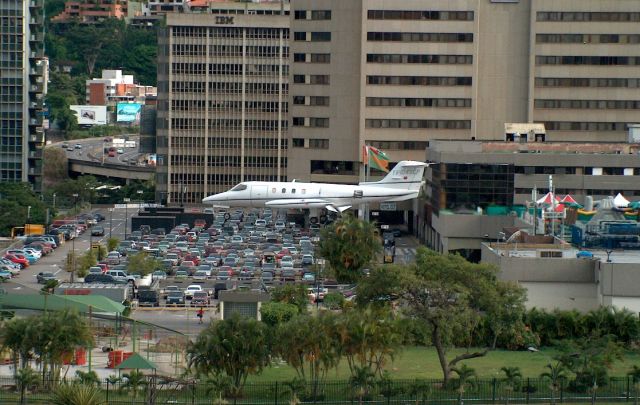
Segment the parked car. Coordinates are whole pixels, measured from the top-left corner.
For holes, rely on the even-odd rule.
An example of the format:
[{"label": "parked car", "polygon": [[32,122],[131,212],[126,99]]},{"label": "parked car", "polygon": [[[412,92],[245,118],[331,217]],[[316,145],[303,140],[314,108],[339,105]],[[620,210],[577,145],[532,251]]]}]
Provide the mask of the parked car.
[{"label": "parked car", "polygon": [[201,285],[193,284],[194,285],[189,285],[185,290],[185,297],[186,299],[190,299],[193,298],[193,294],[196,292],[202,292],[203,290]]},{"label": "parked car", "polygon": [[105,232],[104,228],[101,226],[94,226],[91,231],[91,236],[104,236]]},{"label": "parked car", "polygon": [[119,284],[123,284],[127,282],[125,281],[120,281],[116,280],[113,276],[106,274],[88,274],[84,279],[85,283],[100,283]]},{"label": "parked car", "polygon": [[0,269],[0,279],[5,280],[7,280],[11,278],[12,277],[12,273],[10,271],[6,270]]},{"label": "parked car", "polygon": [[210,304],[210,299],[208,293],[203,291],[197,291],[193,293],[193,297],[191,302],[191,306],[209,306]]},{"label": "parked car", "polygon": [[5,253],[4,258],[9,260],[20,265],[22,269],[23,269],[29,266],[29,262],[27,258],[25,256],[17,254],[6,254]]},{"label": "parked car", "polygon": [[166,305],[170,305],[183,306],[185,305],[185,294],[181,291],[170,291],[167,296],[166,303]]},{"label": "parked car", "polygon": [[48,281],[57,280],[55,276],[52,272],[39,272],[36,277],[39,284],[46,284]]}]

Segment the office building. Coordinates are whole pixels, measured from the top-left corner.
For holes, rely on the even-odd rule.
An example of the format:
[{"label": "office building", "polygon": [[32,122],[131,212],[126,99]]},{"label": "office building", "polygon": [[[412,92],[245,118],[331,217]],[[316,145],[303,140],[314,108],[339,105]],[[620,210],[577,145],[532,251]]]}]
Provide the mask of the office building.
[{"label": "office building", "polygon": [[288,4],[279,3],[258,3],[216,2],[202,14],[166,14],[166,27],[159,37],[158,68],[157,157],[157,184],[158,200],[172,204],[186,204],[199,203],[207,195],[226,190],[240,181],[251,180],[275,181],[287,179],[287,161],[289,38]]},{"label": "office building", "polygon": [[29,182],[36,191],[41,191],[42,179],[42,155],[44,143],[43,116],[43,103],[46,92],[48,64],[44,57],[43,8],[43,0],[3,0],[0,4],[0,182]]},{"label": "office building", "polygon": [[81,0],[79,1],[69,1],[65,2],[65,7],[63,11],[57,15],[51,18],[51,22],[58,23],[64,23],[75,22],[89,24],[100,22],[108,18],[112,18],[123,19],[127,17],[128,11],[128,0]]},{"label": "office building", "polygon": [[[523,221],[526,206],[533,201],[532,190],[537,189],[539,198],[549,191],[549,177],[551,175],[555,194],[560,196],[571,195],[578,203],[585,204],[588,195],[596,201],[620,193],[628,198],[637,199],[640,195],[637,178],[640,173],[640,145],[636,143],[605,143],[541,142],[534,138],[529,141],[431,141],[426,153],[426,161],[431,163],[425,173],[425,196],[414,220],[416,232],[426,245],[440,252],[460,252],[471,257],[478,254],[482,241],[500,239],[499,235],[505,228],[518,227],[533,228],[533,224]],[[537,225],[537,233],[544,232],[542,225]]]},{"label": "office building", "polygon": [[294,0],[291,6],[291,113],[289,177],[315,181],[354,182],[363,177],[360,171],[361,147],[366,144],[381,148],[395,161],[422,158],[430,140],[502,140],[506,122],[542,123],[546,126],[546,141],[583,142],[625,142],[628,124],[637,123],[640,106],[635,95],[640,85],[640,38],[637,28],[640,21],[640,3],[636,0],[426,0]]}]

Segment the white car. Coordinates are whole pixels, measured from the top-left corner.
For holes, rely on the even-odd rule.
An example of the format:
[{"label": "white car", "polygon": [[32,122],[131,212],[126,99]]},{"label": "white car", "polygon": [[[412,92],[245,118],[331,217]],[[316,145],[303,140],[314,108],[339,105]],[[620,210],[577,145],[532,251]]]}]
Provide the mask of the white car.
[{"label": "white car", "polygon": [[124,150],[120,148],[118,150],[117,148],[117,153],[120,154],[124,154]]},{"label": "white car", "polygon": [[204,291],[203,290],[201,285],[189,285],[185,290],[185,297],[186,299],[190,299],[193,298],[193,293],[197,291],[200,292]]}]

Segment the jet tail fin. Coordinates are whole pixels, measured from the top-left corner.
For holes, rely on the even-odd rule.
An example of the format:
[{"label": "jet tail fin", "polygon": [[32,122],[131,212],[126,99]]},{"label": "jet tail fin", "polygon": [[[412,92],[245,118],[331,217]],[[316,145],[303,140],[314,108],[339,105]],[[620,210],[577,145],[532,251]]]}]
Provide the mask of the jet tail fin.
[{"label": "jet tail fin", "polygon": [[416,161],[400,161],[382,180],[375,182],[365,182],[359,184],[361,185],[374,186],[412,190],[419,190],[423,182],[423,177],[425,168],[428,164]]}]

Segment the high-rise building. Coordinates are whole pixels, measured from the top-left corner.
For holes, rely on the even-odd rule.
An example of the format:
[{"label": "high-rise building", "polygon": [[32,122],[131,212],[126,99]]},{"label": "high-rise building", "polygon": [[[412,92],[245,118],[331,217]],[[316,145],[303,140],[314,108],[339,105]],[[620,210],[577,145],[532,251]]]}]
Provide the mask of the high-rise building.
[{"label": "high-rise building", "polygon": [[2,0],[0,4],[0,182],[30,182],[35,191],[40,191],[42,182],[42,156],[44,143],[43,118],[43,104],[46,91],[48,63],[44,56],[43,0]]},{"label": "high-rise building", "polygon": [[360,178],[361,147],[366,144],[381,148],[395,161],[406,159],[422,160],[429,140],[498,140],[504,137],[504,124],[510,122],[539,122],[545,124],[548,141],[626,142],[628,124],[637,123],[640,106],[635,95],[640,85],[640,38],[637,28],[640,21],[640,3],[636,0],[393,0],[293,0],[291,7],[291,134],[288,177],[314,181],[355,182]]},{"label": "high-rise building", "polygon": [[289,38],[288,3],[259,3],[212,3],[205,14],[166,14],[166,25],[159,37],[158,69],[157,156],[157,191],[159,200],[175,204],[200,203],[204,196],[225,190],[240,181],[249,180],[277,181],[286,179],[287,161]]}]

